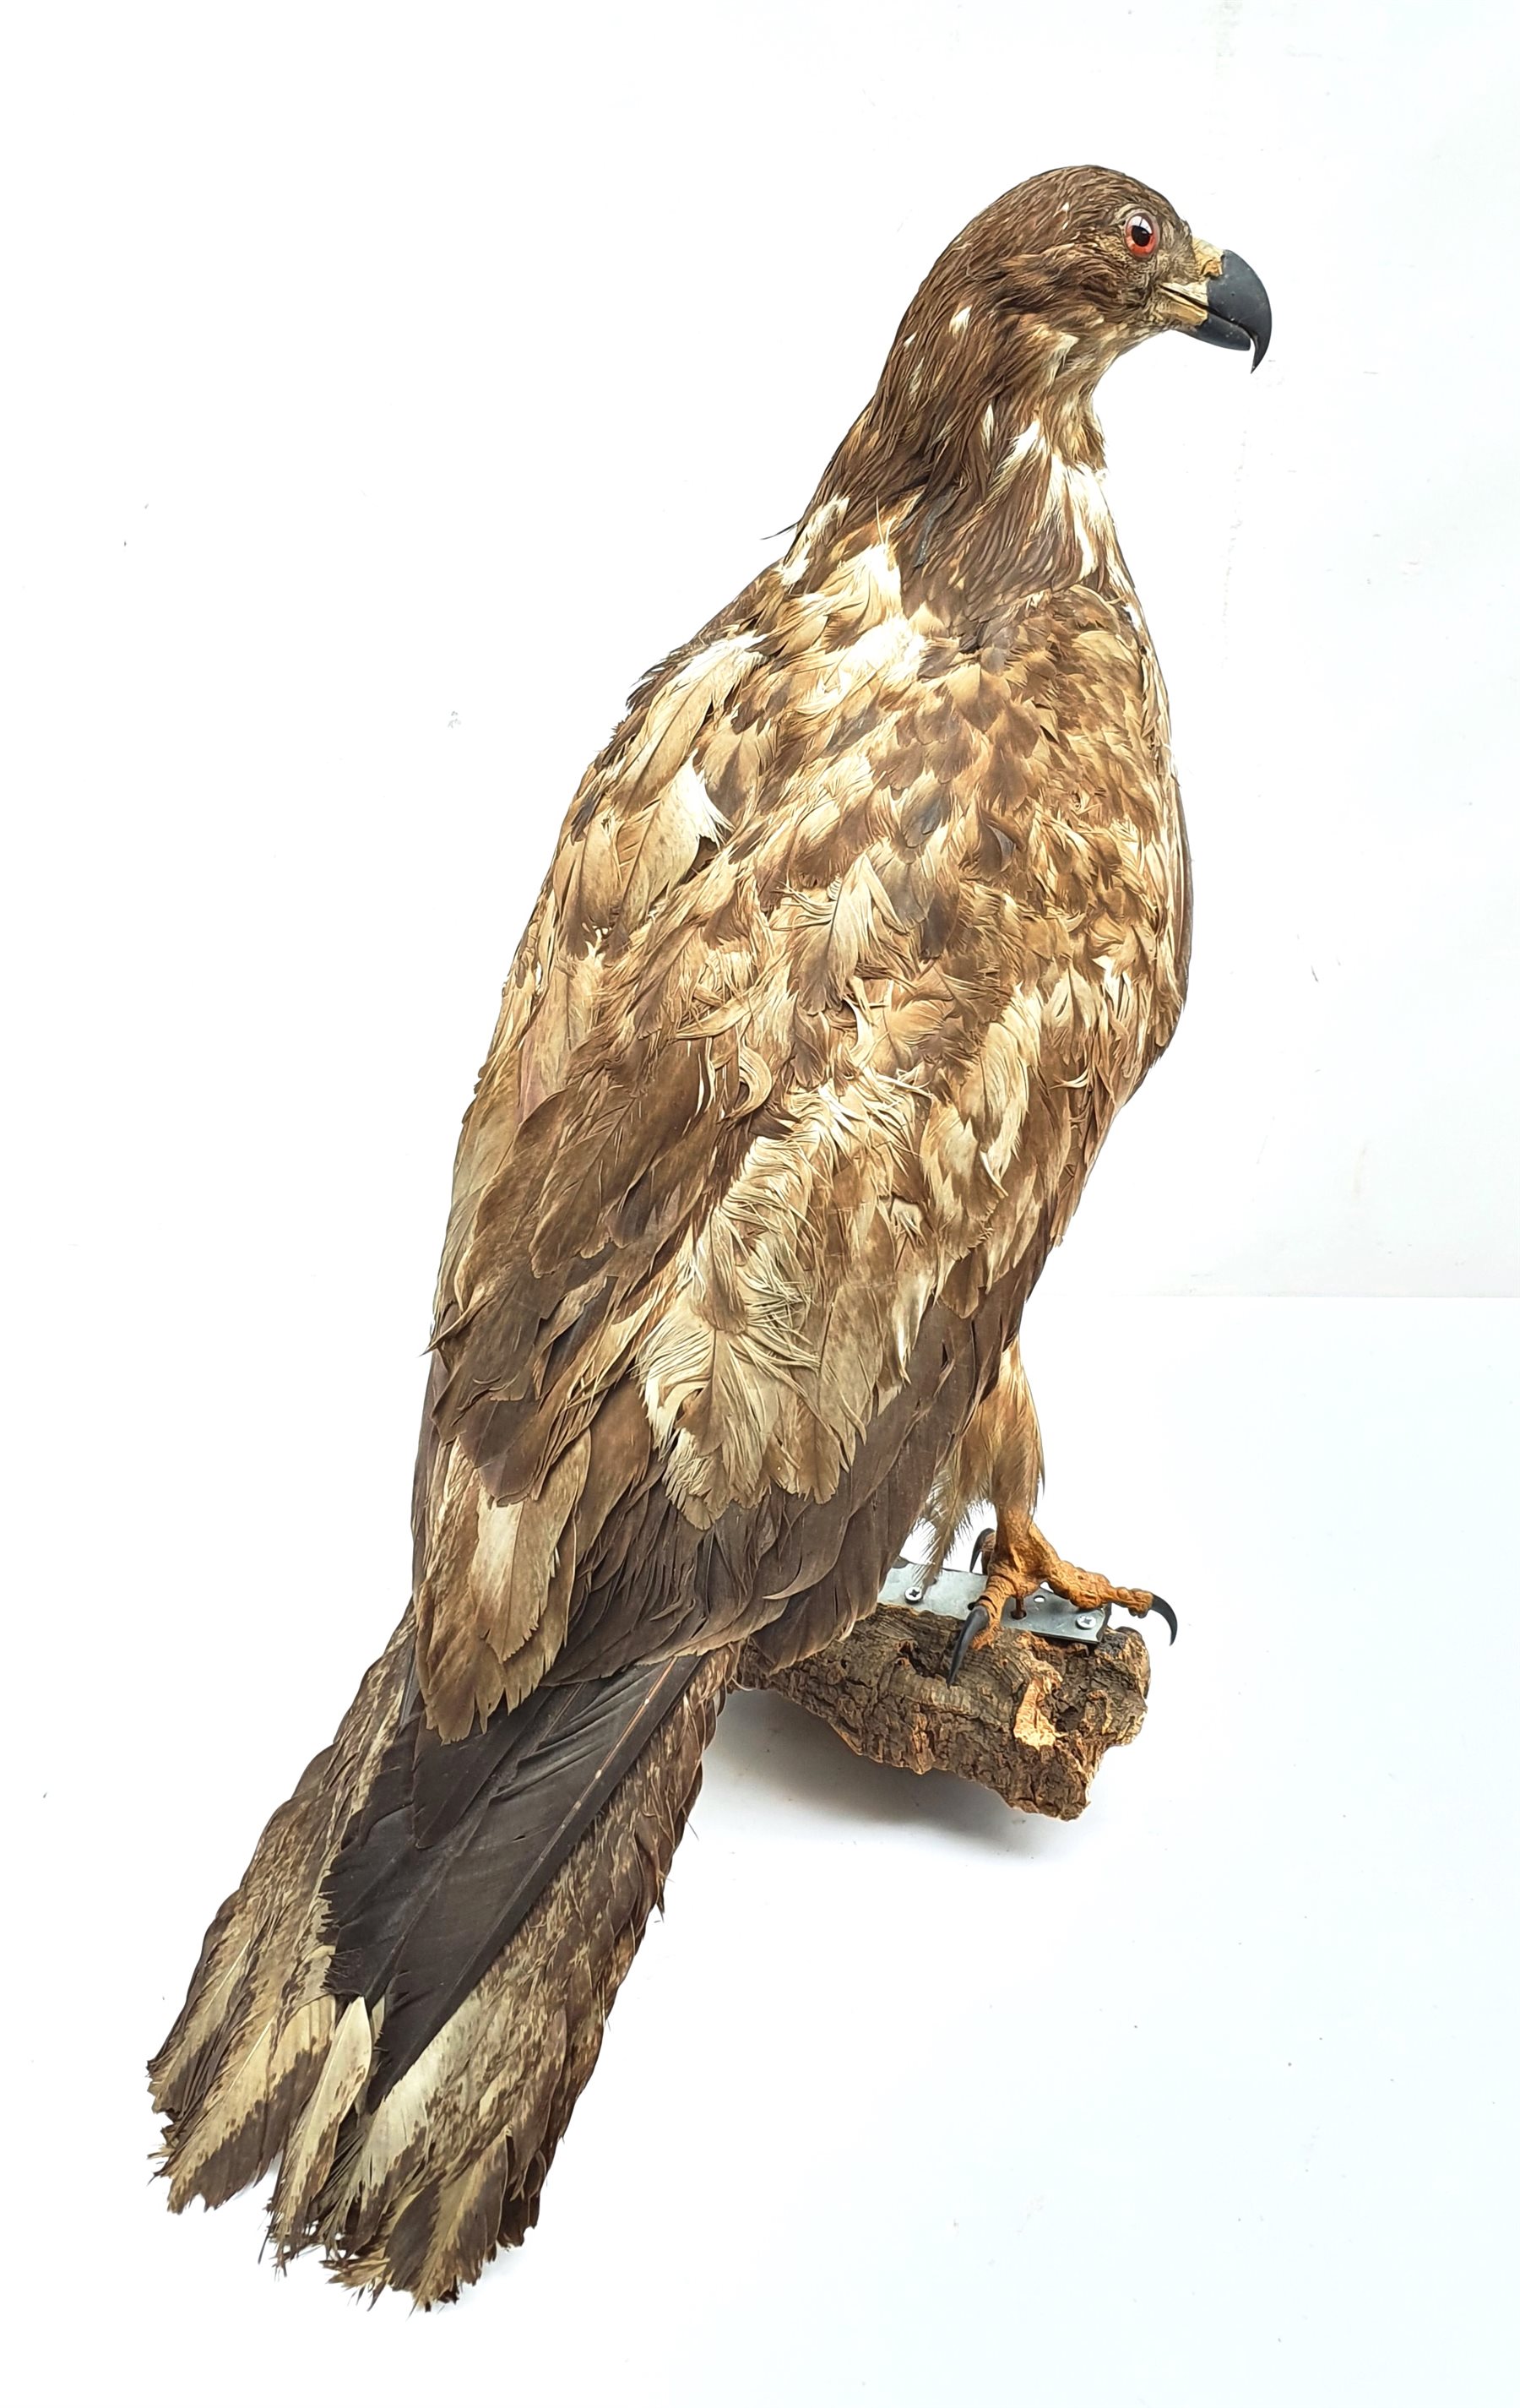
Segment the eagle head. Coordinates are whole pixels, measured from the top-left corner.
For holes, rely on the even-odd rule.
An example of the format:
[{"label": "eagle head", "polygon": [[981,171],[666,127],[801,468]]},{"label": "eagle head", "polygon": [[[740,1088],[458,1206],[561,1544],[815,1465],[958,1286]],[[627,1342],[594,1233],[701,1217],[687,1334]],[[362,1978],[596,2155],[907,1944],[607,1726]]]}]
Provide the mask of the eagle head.
[{"label": "eagle head", "polygon": [[874,394],[833,456],[804,516],[801,551],[789,557],[788,578],[823,571],[826,554],[814,538],[826,529],[830,552],[842,552],[893,512],[906,573],[938,595],[937,606],[975,616],[999,595],[1068,578],[1107,575],[1115,556],[1111,527],[1091,480],[1102,467],[1102,438],[1092,405],[1097,382],[1114,360],[1153,334],[1173,329],[1262,358],[1272,325],[1268,294],[1247,263],[1197,238],[1168,200],[1135,178],[1092,165],[1039,174],[995,200],[949,244],[925,277],[898,328]]},{"label": "eagle head", "polygon": [[1243,260],[1197,238],[1169,200],[1135,178],[1094,165],[1044,172],[1013,188],[989,206],[948,246],[924,283],[899,330],[900,348],[930,347],[941,358],[959,338],[995,383],[1000,364],[1036,384],[1073,386],[1088,394],[1113,359],[1154,333],[1177,329],[1221,346],[1251,351],[1254,367],[1266,353],[1271,328],[1270,305],[1261,281]]}]

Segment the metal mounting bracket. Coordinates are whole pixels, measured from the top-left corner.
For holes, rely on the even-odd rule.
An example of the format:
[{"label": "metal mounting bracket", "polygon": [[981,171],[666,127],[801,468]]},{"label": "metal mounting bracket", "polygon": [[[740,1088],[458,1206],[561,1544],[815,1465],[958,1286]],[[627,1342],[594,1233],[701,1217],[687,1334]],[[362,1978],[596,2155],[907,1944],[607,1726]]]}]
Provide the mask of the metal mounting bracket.
[{"label": "metal mounting bracket", "polygon": [[[879,1604],[907,1605],[954,1618],[962,1618],[982,1597],[987,1584],[983,1573],[945,1570],[931,1583],[926,1566],[899,1559],[889,1571],[879,1597]],[[1011,1608],[1006,1618],[1011,1625],[1042,1637],[1096,1646],[1109,1625],[1111,1609],[1108,1606],[1082,1610],[1047,1584],[1042,1584],[1024,1600],[1022,1612],[1015,1615]]]}]

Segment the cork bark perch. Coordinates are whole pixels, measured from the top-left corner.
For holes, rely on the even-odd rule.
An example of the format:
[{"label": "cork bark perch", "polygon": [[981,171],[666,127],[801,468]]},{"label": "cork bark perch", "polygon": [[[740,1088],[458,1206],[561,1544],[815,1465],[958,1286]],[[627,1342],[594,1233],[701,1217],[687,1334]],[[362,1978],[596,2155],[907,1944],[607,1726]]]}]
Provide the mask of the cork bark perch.
[{"label": "cork bark perch", "polygon": [[846,1639],[781,1670],[770,1669],[753,1642],[739,1659],[738,1685],[775,1691],[826,1723],[859,1755],[914,1772],[946,1770],[992,1789],[1012,1808],[1071,1820],[1083,1810],[1099,1763],[1108,1748],[1132,1741],[1143,1719],[1151,1669],[1145,1641],[1132,1627],[1110,1628],[1094,1647],[1039,1637],[1007,1622],[990,1644],[973,1649],[954,1686],[944,1677],[959,1624],[944,1614],[889,1604],[857,1625]]}]

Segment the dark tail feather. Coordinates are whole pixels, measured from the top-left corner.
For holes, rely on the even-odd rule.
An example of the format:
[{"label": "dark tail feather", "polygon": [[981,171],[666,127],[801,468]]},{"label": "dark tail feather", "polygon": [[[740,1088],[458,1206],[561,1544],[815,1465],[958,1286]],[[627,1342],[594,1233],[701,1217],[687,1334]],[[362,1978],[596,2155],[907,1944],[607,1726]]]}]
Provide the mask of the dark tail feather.
[{"label": "dark tail feather", "polygon": [[373,1788],[346,1837],[326,1880],[327,1936],[335,1949],[326,1986],[339,1998],[363,1997],[371,2008],[385,2004],[367,2102],[372,2110],[417,2060],[502,1951],[693,1678],[702,1658],[690,1656],[630,1669],[609,1679],[543,1687],[463,1741],[440,1742],[416,1706],[391,1743]]},{"label": "dark tail feather", "polygon": [[437,1742],[418,1715],[407,1639],[399,1631],[327,1751],[266,1829],[242,1885],[214,1924],[182,2014],[153,2068],[156,2101],[170,2117],[164,2153],[176,2207],[198,2195],[214,2203],[280,2159],[270,2226],[281,2257],[318,2244],[337,2278],[355,2286],[406,2288],[425,2305],[451,2296],[533,2225],[547,2168],[597,2055],[607,2014],[656,1901],[693,1799],[736,1651],[636,1668],[610,1680],[544,1688],[464,1742]]},{"label": "dark tail feather", "polygon": [[[425,2305],[454,2295],[503,2244],[519,2243],[537,2219],[539,2193],[556,2146],[598,2054],[605,2019],[655,1902],[699,1784],[701,1760],[735,1663],[731,1651],[539,1694],[539,1713],[517,1725],[481,1784],[459,1767],[448,1835],[446,1869],[422,1878],[419,1849],[395,1804],[352,1830],[330,1888],[337,1910],[351,1873],[361,1899],[349,1964],[386,1983],[369,2018],[377,2035],[367,2097],[343,2126],[320,2183],[288,2159],[274,2203],[273,2229],[282,2252],[319,2242],[338,2278],[355,2286],[405,2288]],[[380,1851],[394,1851],[399,1881],[416,1880],[421,1910],[397,1944],[395,1919],[378,1914]],[[492,1932],[489,1968],[477,1979],[468,1969],[485,1946],[476,1914]],[[398,2028],[394,2056],[373,2067]],[[525,1903],[530,1862],[540,1885]]]}]

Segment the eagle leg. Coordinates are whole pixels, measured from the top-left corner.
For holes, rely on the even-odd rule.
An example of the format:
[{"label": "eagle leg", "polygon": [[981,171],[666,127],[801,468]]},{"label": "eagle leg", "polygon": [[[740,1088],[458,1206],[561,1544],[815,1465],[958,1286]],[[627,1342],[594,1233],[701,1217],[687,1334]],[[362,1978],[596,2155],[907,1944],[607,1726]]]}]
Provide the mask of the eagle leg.
[{"label": "eagle leg", "polygon": [[985,1571],[988,1583],[981,1598],[972,1606],[956,1638],[946,1679],[954,1682],[969,1652],[991,1643],[1005,1617],[1018,1619],[1025,1598],[1046,1584],[1082,1609],[1118,1605],[1139,1617],[1154,1611],[1167,1623],[1173,1643],[1177,1634],[1177,1617],[1171,1605],[1156,1593],[1116,1585],[1103,1575],[1085,1570],[1059,1556],[1030,1518],[1011,1519],[1000,1513],[996,1526],[982,1532],[973,1550],[973,1566]]}]

